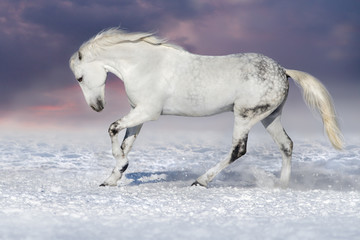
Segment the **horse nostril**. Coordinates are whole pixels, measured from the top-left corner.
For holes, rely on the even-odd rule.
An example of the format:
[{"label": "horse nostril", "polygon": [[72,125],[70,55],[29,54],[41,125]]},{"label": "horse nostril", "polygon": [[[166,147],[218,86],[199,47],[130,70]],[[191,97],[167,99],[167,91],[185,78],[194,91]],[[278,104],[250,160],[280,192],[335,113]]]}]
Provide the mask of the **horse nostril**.
[{"label": "horse nostril", "polygon": [[77,79],[78,82],[82,82],[83,78],[84,77],[81,77]]},{"label": "horse nostril", "polygon": [[100,111],[104,109],[104,105],[103,100],[102,102],[99,98],[97,101],[97,107],[99,110]]}]

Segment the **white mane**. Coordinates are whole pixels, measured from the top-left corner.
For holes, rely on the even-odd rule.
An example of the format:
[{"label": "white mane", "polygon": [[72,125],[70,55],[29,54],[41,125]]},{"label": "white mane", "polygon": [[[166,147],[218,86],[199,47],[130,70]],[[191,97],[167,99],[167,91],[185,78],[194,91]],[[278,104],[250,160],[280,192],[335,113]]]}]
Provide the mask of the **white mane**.
[{"label": "white mane", "polygon": [[183,48],[177,45],[168,43],[167,40],[155,36],[155,33],[149,32],[139,32],[129,33],[125,31],[118,28],[110,28],[99,33],[86,42],[81,45],[80,51],[92,50],[97,49],[101,49],[112,46],[122,43],[127,42],[138,42],[142,41],[154,45],[160,45],[180,50],[183,50]]}]

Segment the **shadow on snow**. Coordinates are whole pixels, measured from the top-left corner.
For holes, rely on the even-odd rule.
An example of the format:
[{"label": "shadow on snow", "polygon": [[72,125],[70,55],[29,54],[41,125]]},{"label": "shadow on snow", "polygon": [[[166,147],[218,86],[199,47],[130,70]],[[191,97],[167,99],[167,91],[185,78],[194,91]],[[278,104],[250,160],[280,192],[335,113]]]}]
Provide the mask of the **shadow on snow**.
[{"label": "shadow on snow", "polygon": [[[290,183],[289,188],[295,190],[305,191],[310,190],[324,190],[347,191],[360,191],[360,176],[357,174],[349,174],[336,172],[332,170],[327,170],[322,168],[311,166],[312,164],[301,163],[302,166],[294,166]],[[258,187],[263,188],[276,188],[278,184],[278,179],[281,171],[273,172],[266,171],[258,167],[245,168],[240,171],[225,171],[218,176],[208,187],[229,187],[250,188],[254,188]],[[190,185],[200,174],[185,170],[183,171],[165,171],[143,172],[137,172],[129,173],[125,175],[129,181],[128,185],[135,186],[145,184],[165,182],[184,182],[185,185]]]}]

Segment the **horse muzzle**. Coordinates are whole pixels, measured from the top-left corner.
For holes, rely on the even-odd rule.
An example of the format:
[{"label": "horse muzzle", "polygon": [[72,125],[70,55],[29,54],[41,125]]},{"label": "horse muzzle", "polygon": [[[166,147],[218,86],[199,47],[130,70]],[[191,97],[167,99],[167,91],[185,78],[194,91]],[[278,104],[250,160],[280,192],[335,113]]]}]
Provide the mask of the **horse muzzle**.
[{"label": "horse muzzle", "polygon": [[94,104],[90,104],[90,106],[94,111],[99,112],[103,110],[104,109],[104,105],[105,105],[103,101],[101,99],[97,99],[96,103]]}]

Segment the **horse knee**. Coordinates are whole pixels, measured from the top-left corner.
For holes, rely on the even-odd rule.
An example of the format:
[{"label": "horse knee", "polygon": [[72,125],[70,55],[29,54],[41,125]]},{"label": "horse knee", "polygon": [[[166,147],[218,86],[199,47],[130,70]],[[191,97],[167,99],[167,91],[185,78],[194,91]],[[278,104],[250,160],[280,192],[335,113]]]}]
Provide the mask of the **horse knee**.
[{"label": "horse knee", "polygon": [[111,137],[112,137],[118,134],[119,130],[119,124],[116,122],[115,122],[111,124],[108,130],[108,132],[110,136]]}]

